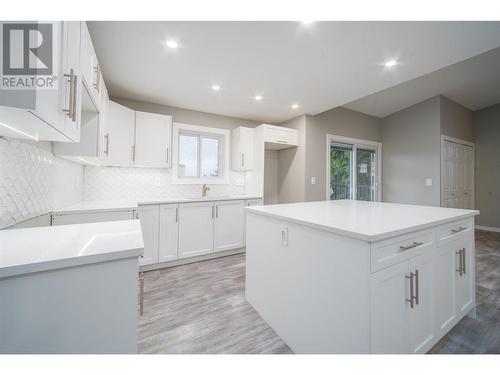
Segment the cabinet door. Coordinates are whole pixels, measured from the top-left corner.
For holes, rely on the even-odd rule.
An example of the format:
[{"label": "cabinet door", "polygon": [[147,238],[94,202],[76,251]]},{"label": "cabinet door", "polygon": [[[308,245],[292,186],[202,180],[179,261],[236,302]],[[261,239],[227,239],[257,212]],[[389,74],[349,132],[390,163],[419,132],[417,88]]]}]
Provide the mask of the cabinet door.
[{"label": "cabinet door", "polygon": [[409,269],[414,275],[413,281],[414,283],[414,295],[416,298],[414,307],[409,309],[409,347],[410,353],[425,353],[430,349],[434,342],[434,333],[433,310],[434,306],[433,291],[434,286],[433,277],[433,256],[432,252],[428,251],[409,260]]},{"label": "cabinet door", "polygon": [[159,263],[174,260],[178,258],[178,212],[179,208],[177,204],[165,204],[160,206],[159,242]]},{"label": "cabinet door", "polygon": [[215,234],[214,251],[222,251],[244,247],[244,201],[221,201],[215,203],[215,219]]},{"label": "cabinet door", "polygon": [[98,151],[99,158],[104,161],[107,161],[109,152],[109,133],[108,126],[109,96],[106,87],[103,82],[100,110],[99,114]]},{"label": "cabinet door", "polygon": [[136,111],[135,116],[135,166],[141,166],[163,168],[170,166],[170,137],[172,124],[172,120],[171,116]]},{"label": "cabinet door", "polygon": [[231,168],[234,170],[238,170],[242,171],[247,170],[251,170],[253,167],[253,129],[244,127],[239,127],[234,130],[232,134],[231,161]]},{"label": "cabinet door", "polygon": [[434,263],[434,289],[435,333],[438,339],[446,334],[456,321],[456,315],[454,290],[455,282],[455,246],[452,242],[451,244],[446,244],[437,248]]},{"label": "cabinet door", "polygon": [[109,149],[108,159],[106,165],[126,166],[134,165],[134,142],[135,120],[135,115],[134,111],[126,107],[111,101],[110,100],[108,110],[108,139],[107,141]]},{"label": "cabinet door", "polygon": [[[63,84],[62,93],[64,100],[62,100],[63,110],[71,109],[71,113],[66,112],[62,113],[64,121],[64,133],[75,142],[79,142],[80,138],[81,109],[82,95],[82,87],[80,61],[81,22],[64,22],[63,31],[64,29],[63,46],[63,70],[64,74],[70,74],[71,70],[73,71],[73,83],[70,82],[71,77],[64,77]],[[72,103],[69,102],[72,97],[74,98]],[[71,117],[68,115],[75,113]]]},{"label": "cabinet door", "polygon": [[145,205],[138,207],[138,217],[140,220],[144,244],[144,255],[139,260],[139,265],[146,265],[158,263],[159,221],[159,205]]},{"label": "cabinet door", "polygon": [[[455,274],[455,286],[456,306],[457,316],[458,314],[460,319],[471,307],[474,301],[474,277],[473,279],[474,270],[472,269],[473,249],[472,241],[468,240],[465,240],[460,243],[456,252],[462,251],[462,256],[459,254],[455,254],[456,269]],[[460,273],[460,257],[464,258],[461,265],[462,271]]]},{"label": "cabinet door", "polygon": [[187,203],[179,205],[179,251],[178,249],[179,258],[184,258],[213,252],[214,224],[214,206],[212,202],[198,202],[196,203]]},{"label": "cabinet door", "polygon": [[408,323],[409,315],[408,310],[410,304],[406,301],[409,297],[408,261],[406,261],[377,272],[371,275],[370,286],[371,284],[371,345],[372,353],[408,353],[409,345],[409,328]]}]

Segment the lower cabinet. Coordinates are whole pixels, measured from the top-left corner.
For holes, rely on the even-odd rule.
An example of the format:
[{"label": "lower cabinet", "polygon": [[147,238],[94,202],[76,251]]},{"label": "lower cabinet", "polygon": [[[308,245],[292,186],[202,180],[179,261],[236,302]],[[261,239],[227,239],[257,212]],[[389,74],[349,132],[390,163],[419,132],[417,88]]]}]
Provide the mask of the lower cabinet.
[{"label": "lower cabinet", "polygon": [[244,247],[244,236],[245,220],[244,213],[245,201],[221,201],[215,202],[214,243],[214,251],[222,251]]},{"label": "lower cabinet", "polygon": [[158,261],[160,263],[178,259],[178,240],[179,204],[163,204],[159,206],[160,213],[159,214],[159,238]]},{"label": "lower cabinet", "polygon": [[377,272],[371,275],[371,301],[372,353],[425,353],[433,344],[434,335],[433,316],[433,255],[431,251],[427,251],[406,261]]},{"label": "lower cabinet", "polygon": [[437,249],[434,272],[436,276],[435,285],[435,304],[436,308],[435,317],[435,329],[438,337],[442,337],[470,309],[474,302],[474,289],[473,273],[471,267],[472,263],[472,242],[466,238],[461,240],[449,243]]},{"label": "lower cabinet", "polygon": [[197,202],[195,203],[184,203],[179,205],[179,224],[178,254],[179,258],[183,258],[211,253],[213,250],[213,245],[214,233],[213,229],[214,223],[214,207],[213,202]]},{"label": "lower cabinet", "polygon": [[144,254],[139,260],[139,264],[140,266],[158,263],[158,252],[159,218],[159,205],[142,205],[138,207],[137,213],[140,220],[144,244]]}]

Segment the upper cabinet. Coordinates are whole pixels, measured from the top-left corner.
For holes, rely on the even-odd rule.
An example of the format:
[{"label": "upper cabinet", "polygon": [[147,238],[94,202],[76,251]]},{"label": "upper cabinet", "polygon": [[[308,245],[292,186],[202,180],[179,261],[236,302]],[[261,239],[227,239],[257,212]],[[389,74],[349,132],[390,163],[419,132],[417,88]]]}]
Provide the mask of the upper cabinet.
[{"label": "upper cabinet", "polygon": [[135,166],[143,166],[159,168],[165,168],[170,167],[171,163],[170,151],[172,122],[172,117],[165,115],[135,111],[135,158],[134,162]]},{"label": "upper cabinet", "polygon": [[238,171],[242,171],[251,170],[253,167],[253,129],[245,127],[238,127],[232,131],[231,138],[231,169]]},{"label": "upper cabinet", "polygon": [[82,22],[81,51],[81,68],[83,81],[86,86],[93,101],[95,102],[98,110],[101,102],[101,97],[103,90],[103,82],[100,65],[97,59],[88,28],[85,22]]},{"label": "upper cabinet", "polygon": [[107,119],[108,130],[107,131],[107,158],[105,164],[111,166],[129,166],[144,167],[165,168],[170,167],[170,161],[171,157],[170,153],[172,122],[172,116],[135,111],[117,103],[110,101]]},{"label": "upper cabinet", "polygon": [[297,130],[289,128],[271,125],[264,124],[259,127],[263,127],[263,140],[264,140],[266,149],[278,150],[290,147],[298,146],[298,134]]},{"label": "upper cabinet", "polygon": [[[10,58],[9,74],[4,74],[0,91],[0,135],[14,138],[68,142],[78,142],[80,138],[81,76],[80,67],[80,54],[81,22],[52,22],[28,23],[2,22],[0,29],[3,40],[9,40],[10,46],[9,53],[15,55]],[[29,59],[24,58],[31,45],[38,44],[43,48],[47,48],[47,54]],[[47,40],[52,40],[52,45],[43,45]]]}]

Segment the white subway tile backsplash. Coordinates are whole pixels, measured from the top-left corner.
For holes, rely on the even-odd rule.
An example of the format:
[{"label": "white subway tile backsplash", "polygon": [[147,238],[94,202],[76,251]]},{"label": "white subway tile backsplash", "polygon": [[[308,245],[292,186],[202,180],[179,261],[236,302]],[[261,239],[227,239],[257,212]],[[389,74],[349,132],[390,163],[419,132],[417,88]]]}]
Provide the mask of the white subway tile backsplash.
[{"label": "white subway tile backsplash", "polygon": [[54,156],[51,152],[36,144],[10,139],[0,138],[0,229],[34,217],[48,213],[53,209],[73,204],[81,200],[83,196],[83,167],[77,164]]},{"label": "white subway tile backsplash", "polygon": [[[84,166],[84,200],[94,201],[95,200],[129,200],[133,201],[150,200],[159,200],[172,198],[195,197],[201,195],[201,185],[171,184],[171,169],[165,169],[122,167],[106,167]],[[230,180],[230,184],[226,185],[210,185],[209,195],[243,195],[245,192],[245,173],[231,171]]]}]

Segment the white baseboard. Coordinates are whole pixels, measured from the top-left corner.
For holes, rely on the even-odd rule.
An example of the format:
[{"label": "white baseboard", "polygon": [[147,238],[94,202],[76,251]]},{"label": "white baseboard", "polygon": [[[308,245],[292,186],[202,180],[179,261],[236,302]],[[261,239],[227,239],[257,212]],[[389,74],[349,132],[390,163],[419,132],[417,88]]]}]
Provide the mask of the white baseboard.
[{"label": "white baseboard", "polygon": [[479,225],[475,225],[475,229],[483,230],[485,231],[496,232],[500,233],[500,228],[494,227],[485,226]]}]

